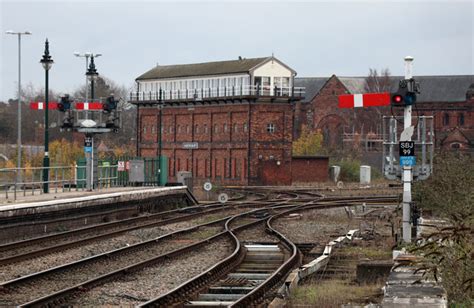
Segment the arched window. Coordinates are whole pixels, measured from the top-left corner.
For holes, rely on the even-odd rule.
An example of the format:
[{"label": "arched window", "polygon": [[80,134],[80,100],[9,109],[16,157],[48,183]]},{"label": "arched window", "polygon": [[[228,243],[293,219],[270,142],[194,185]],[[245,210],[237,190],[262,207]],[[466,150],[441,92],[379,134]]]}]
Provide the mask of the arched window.
[{"label": "arched window", "polygon": [[445,113],[443,117],[443,125],[445,126],[449,126],[450,118],[449,119],[449,114],[447,113]]},{"label": "arched window", "polygon": [[464,115],[463,113],[460,113],[458,117],[458,124],[459,126],[463,126],[465,122]]},{"label": "arched window", "polygon": [[195,126],[195,133],[198,134],[199,134],[199,127],[197,123]]}]

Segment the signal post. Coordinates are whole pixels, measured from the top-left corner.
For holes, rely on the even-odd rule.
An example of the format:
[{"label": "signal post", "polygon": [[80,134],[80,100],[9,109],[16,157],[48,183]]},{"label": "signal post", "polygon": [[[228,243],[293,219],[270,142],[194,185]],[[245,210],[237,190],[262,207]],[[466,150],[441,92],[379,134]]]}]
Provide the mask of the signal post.
[{"label": "signal post", "polygon": [[[413,57],[405,57],[405,78],[400,80],[398,89],[396,93],[373,93],[346,95],[339,95],[339,108],[352,108],[378,106],[382,106],[403,107],[403,129],[398,144],[400,166],[394,165],[394,147],[397,143],[397,130],[395,117],[390,117],[389,142],[385,142],[385,132],[384,135],[384,154],[385,152],[385,146],[389,145],[389,156],[384,157],[384,174],[386,178],[394,180],[400,177],[403,184],[402,214],[402,231],[403,241],[407,243],[411,242],[412,238],[412,223],[415,219],[411,214],[412,198],[411,185],[415,175],[418,180],[426,179],[431,173],[432,167],[432,160],[434,143],[433,138],[433,128],[431,125],[431,133],[428,134],[430,140],[426,140],[427,134],[427,128],[426,121],[433,118],[424,116],[418,117],[418,126],[417,140],[412,142],[412,137],[414,133],[414,128],[412,124],[412,106],[416,101],[416,95],[421,92],[419,85],[414,79],[412,75],[412,69]],[[416,166],[415,144],[421,145],[422,153],[421,166]],[[426,159],[427,148],[431,146],[431,158],[428,163]]]}]

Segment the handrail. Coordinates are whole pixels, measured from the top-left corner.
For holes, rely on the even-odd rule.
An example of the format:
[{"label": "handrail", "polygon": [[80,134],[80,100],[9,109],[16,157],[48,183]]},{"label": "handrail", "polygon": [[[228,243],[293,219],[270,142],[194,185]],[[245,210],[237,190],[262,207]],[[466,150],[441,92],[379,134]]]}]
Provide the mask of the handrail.
[{"label": "handrail", "polygon": [[130,100],[134,101],[167,100],[180,100],[184,99],[199,100],[207,98],[222,97],[253,96],[289,97],[304,97],[305,91],[304,87],[275,87],[255,85],[241,85],[239,86],[207,88],[168,90],[161,89],[157,91],[138,91],[130,92]]}]

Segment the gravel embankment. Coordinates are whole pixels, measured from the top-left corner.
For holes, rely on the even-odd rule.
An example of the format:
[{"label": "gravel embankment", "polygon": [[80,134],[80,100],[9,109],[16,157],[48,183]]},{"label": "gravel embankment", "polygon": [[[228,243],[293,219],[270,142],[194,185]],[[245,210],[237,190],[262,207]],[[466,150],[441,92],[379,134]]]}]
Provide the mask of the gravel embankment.
[{"label": "gravel embankment", "polygon": [[225,258],[230,255],[234,248],[231,242],[227,240],[220,240],[200,248],[190,253],[131,274],[118,280],[97,287],[85,293],[82,293],[66,305],[75,306],[124,306],[131,307],[157,297],[169,291],[195,276],[196,276]]}]

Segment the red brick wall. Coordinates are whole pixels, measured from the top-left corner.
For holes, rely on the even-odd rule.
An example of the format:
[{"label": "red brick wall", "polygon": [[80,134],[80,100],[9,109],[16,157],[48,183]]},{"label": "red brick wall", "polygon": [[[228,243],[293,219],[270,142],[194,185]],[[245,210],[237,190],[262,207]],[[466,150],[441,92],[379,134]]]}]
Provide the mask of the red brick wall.
[{"label": "red brick wall", "polygon": [[293,157],[292,161],[292,165],[291,171],[293,183],[304,183],[319,182],[323,182],[328,180],[328,173],[329,157]]},{"label": "red brick wall", "polygon": [[258,167],[259,178],[260,182],[254,184],[278,186],[279,185],[291,185],[292,181],[291,172],[291,164],[282,164],[278,165],[275,161],[262,161]]},{"label": "red brick wall", "polygon": [[[292,105],[287,101],[262,100],[257,102],[221,103],[190,105],[180,105],[168,106],[163,109],[163,117],[162,154],[169,157],[169,169],[170,181],[174,181],[178,171],[191,171],[197,182],[210,180],[214,183],[245,185],[252,183],[267,184],[259,172],[261,164],[267,161],[279,161],[282,167],[275,171],[269,171],[269,174],[289,167],[291,162],[291,154],[293,119]],[[159,110],[155,107],[140,107],[140,121],[141,137],[139,146],[143,156],[156,156],[158,152],[158,144]],[[183,149],[183,142],[198,142],[198,149]],[[275,127],[275,133],[267,133],[267,125],[271,122]],[[249,107],[251,111],[251,119],[249,119]],[[248,173],[250,159],[250,179]],[[249,152],[249,138],[251,143]]]}]

